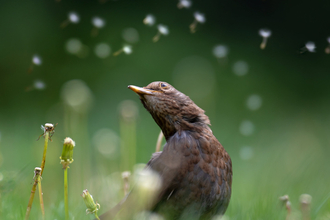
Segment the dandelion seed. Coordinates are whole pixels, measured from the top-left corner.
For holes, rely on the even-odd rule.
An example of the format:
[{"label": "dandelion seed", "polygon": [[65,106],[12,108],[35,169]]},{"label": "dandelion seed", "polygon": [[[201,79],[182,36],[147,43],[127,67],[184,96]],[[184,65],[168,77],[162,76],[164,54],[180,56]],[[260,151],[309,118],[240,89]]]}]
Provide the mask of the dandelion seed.
[{"label": "dandelion seed", "polygon": [[233,66],[233,70],[234,74],[236,74],[238,76],[243,76],[247,74],[248,72],[249,67],[248,66],[247,62],[243,61],[239,61],[235,62]]},{"label": "dandelion seed", "polygon": [[33,84],[33,87],[38,90],[42,90],[46,88],[46,85],[43,81],[39,80],[35,80]]},{"label": "dandelion seed", "polygon": [[227,56],[228,52],[228,47],[223,45],[216,45],[213,49],[213,55],[216,57],[222,59],[220,58],[225,58]]},{"label": "dandelion seed", "polygon": [[162,34],[163,35],[165,36],[169,34],[169,30],[167,26],[162,24],[160,24],[157,26],[158,30],[157,34],[153,37],[153,42],[157,42],[160,38]]},{"label": "dandelion seed", "polygon": [[325,52],[326,54],[330,54],[330,35],[327,39],[327,41],[329,45],[325,48]]},{"label": "dandelion seed", "polygon": [[205,18],[204,14],[203,14],[199,12],[195,12],[194,15],[194,19],[193,23],[189,26],[190,28],[191,33],[195,33],[196,32],[196,28],[198,23],[202,23],[201,24],[206,22],[206,18]]},{"label": "dandelion seed", "polygon": [[247,120],[243,120],[245,121],[242,121],[239,127],[240,133],[245,136],[249,136],[253,134],[255,129],[254,126],[254,125],[251,121]]},{"label": "dandelion seed", "polygon": [[143,22],[145,25],[152,26],[156,23],[156,19],[155,16],[151,15],[153,14],[149,14],[144,18]]},{"label": "dandelion seed", "polygon": [[42,60],[40,56],[36,55],[34,55],[32,59],[33,64],[38,66],[42,64]]},{"label": "dandelion seed", "polygon": [[61,23],[60,27],[63,28],[64,28],[71,23],[74,24],[75,24],[79,23],[80,19],[80,16],[75,12],[69,12],[68,14],[68,18],[64,21]]},{"label": "dandelion seed", "polygon": [[260,108],[262,104],[262,100],[260,96],[255,94],[254,95],[250,95],[247,100],[246,102],[246,106],[249,107],[247,108],[253,111],[256,110]]},{"label": "dandelion seed", "polygon": [[177,7],[180,9],[185,8],[189,8],[193,5],[192,4],[191,0],[179,0]]},{"label": "dandelion seed", "polygon": [[316,47],[314,42],[309,41],[309,43],[308,41],[305,45],[306,49],[310,52],[317,52],[315,51]]},{"label": "dandelion seed", "polygon": [[128,55],[132,53],[133,52],[132,47],[131,45],[125,45],[119,50],[117,51],[112,55],[117,56],[123,52]]},{"label": "dandelion seed", "polygon": [[271,36],[272,33],[271,30],[264,28],[265,29],[261,29],[259,30],[259,34],[263,39],[263,40],[260,46],[261,49],[265,49],[267,43],[267,39]]},{"label": "dandelion seed", "polygon": [[106,23],[104,19],[101,18],[96,16],[97,17],[93,17],[92,19],[92,23],[94,27],[95,28],[93,28],[91,33],[92,37],[96,37],[98,35],[99,29],[103,28],[104,27]]},{"label": "dandelion seed", "polygon": [[109,45],[105,43],[100,43],[95,47],[94,51],[97,57],[98,55],[98,57],[103,59],[109,56],[111,52],[111,49]]},{"label": "dandelion seed", "polygon": [[32,62],[28,70],[28,73],[32,73],[34,66],[34,65],[39,66],[42,64],[42,60],[40,56],[38,55],[33,55],[32,60]]}]

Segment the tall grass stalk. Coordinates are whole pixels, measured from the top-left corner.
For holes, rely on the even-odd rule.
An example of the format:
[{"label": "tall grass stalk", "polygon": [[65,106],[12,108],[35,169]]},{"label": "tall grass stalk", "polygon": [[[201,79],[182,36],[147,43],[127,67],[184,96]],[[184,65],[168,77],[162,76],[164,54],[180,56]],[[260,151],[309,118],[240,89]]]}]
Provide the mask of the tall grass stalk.
[{"label": "tall grass stalk", "polygon": [[26,213],[25,218],[25,220],[28,220],[29,218],[30,213],[32,206],[35,193],[37,185],[38,185],[38,182],[40,182],[41,172],[41,168],[37,167],[36,167],[34,171],[34,181],[31,192],[30,198],[28,204]]}]

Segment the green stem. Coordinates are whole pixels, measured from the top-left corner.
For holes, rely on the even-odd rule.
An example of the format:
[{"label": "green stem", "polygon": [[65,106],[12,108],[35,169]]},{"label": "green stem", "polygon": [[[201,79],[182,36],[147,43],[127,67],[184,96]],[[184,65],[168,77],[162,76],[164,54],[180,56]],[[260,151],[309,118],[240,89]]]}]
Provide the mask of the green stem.
[{"label": "green stem", "polygon": [[43,196],[41,184],[41,179],[39,175],[38,185],[39,193],[39,195],[40,205],[42,213],[42,219],[45,220],[45,213],[44,209]]},{"label": "green stem", "polygon": [[44,170],[46,158],[47,149],[48,145],[49,136],[49,132],[47,132],[49,131],[45,132],[45,140],[44,147],[43,156],[42,163],[40,169],[41,167],[41,177],[42,175]]},{"label": "green stem", "polygon": [[97,220],[100,220],[96,212],[95,211],[95,216]]},{"label": "green stem", "polygon": [[68,202],[68,188],[67,173],[67,168],[65,168],[64,171],[64,195],[65,211],[65,219],[68,220],[69,218]]},{"label": "green stem", "polygon": [[39,178],[36,177],[34,183],[32,187],[30,198],[28,204],[26,213],[25,218],[25,220],[28,220],[29,218],[30,213],[32,206],[35,193]]}]

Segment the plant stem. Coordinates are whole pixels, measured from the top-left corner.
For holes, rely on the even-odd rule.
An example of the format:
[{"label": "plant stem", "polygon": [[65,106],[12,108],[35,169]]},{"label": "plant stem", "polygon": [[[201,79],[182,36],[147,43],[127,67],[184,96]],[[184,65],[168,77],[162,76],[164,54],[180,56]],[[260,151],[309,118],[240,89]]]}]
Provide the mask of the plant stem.
[{"label": "plant stem", "polygon": [[95,216],[97,220],[100,220],[96,212],[95,211]]},{"label": "plant stem", "polygon": [[28,204],[26,213],[25,218],[25,220],[28,220],[29,218],[30,213],[32,206],[35,193],[37,185],[40,180],[40,168],[38,168],[39,170],[35,169],[35,174],[34,181],[31,192],[30,198]]},{"label": "plant stem", "polygon": [[39,193],[39,195],[40,205],[42,213],[42,219],[45,220],[45,213],[44,209],[43,196],[41,184],[41,179],[39,175],[38,185]]},{"label": "plant stem", "polygon": [[64,195],[65,211],[65,219],[68,220],[69,218],[68,202],[68,185],[67,181],[68,183],[67,178],[67,166],[64,170]]},{"label": "plant stem", "polygon": [[41,173],[40,175],[42,176],[44,170],[46,158],[47,149],[48,145],[49,136],[49,132],[47,130],[45,133],[45,138],[44,147],[43,156],[42,163],[40,169],[41,167]]}]

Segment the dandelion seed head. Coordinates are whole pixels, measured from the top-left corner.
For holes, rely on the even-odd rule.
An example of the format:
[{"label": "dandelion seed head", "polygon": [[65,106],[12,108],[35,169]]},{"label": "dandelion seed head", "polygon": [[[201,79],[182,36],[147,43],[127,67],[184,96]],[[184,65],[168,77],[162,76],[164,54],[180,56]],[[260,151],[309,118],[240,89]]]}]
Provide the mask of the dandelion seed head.
[{"label": "dandelion seed head", "polygon": [[195,12],[194,15],[196,21],[200,23],[205,23],[206,20],[205,15],[199,12]]},{"label": "dandelion seed head", "polygon": [[243,76],[247,74],[248,72],[249,67],[248,66],[247,62],[243,61],[239,61],[235,62],[233,66],[233,70],[234,74],[236,74],[238,76]]},{"label": "dandelion seed head", "polygon": [[260,29],[259,31],[259,35],[265,38],[266,38],[270,37],[272,33],[270,29],[262,28],[264,29]]},{"label": "dandelion seed head", "polygon": [[223,45],[216,45],[213,49],[213,53],[215,57],[219,58],[223,58],[227,56],[228,52],[228,47]]},{"label": "dandelion seed head", "polygon": [[105,43],[101,43],[97,44],[94,50],[95,53],[97,57],[104,59],[105,58],[109,56],[111,52],[111,49],[109,45]]},{"label": "dandelion seed head", "polygon": [[249,96],[246,102],[246,107],[247,105],[248,109],[253,110],[253,111],[258,109],[260,108],[262,104],[262,100],[260,96],[255,94]]},{"label": "dandelion seed head", "polygon": [[35,80],[33,84],[33,87],[38,90],[42,90],[46,88],[46,85],[43,81],[39,80]]},{"label": "dandelion seed head", "polygon": [[77,54],[81,51],[82,47],[82,44],[80,40],[75,38],[71,38],[73,39],[69,39],[66,43],[65,47],[67,51],[68,52],[72,54]]},{"label": "dandelion seed head", "polygon": [[38,66],[42,64],[42,60],[40,56],[36,55],[34,55],[32,59],[33,64],[38,65]]},{"label": "dandelion seed head", "polygon": [[75,12],[70,12],[68,15],[69,21],[72,23],[76,23],[74,24],[79,23],[80,19],[79,15]]},{"label": "dandelion seed head", "polygon": [[122,35],[123,39],[129,43],[135,43],[139,41],[139,35],[138,31],[134,28],[127,28],[123,30]]},{"label": "dandelion seed head", "polygon": [[253,134],[255,129],[254,125],[251,121],[247,120],[243,120],[245,121],[242,121],[239,127],[239,130],[241,134],[245,136],[249,136]]},{"label": "dandelion seed head", "polygon": [[162,24],[159,24],[157,27],[159,32],[163,35],[168,35],[169,34],[169,30],[167,26]]},{"label": "dandelion seed head", "polygon": [[97,28],[103,28],[105,25],[105,20],[99,17],[93,17],[92,20],[92,24]]},{"label": "dandelion seed head", "polygon": [[316,47],[314,42],[309,41],[309,43],[308,41],[305,45],[306,49],[310,52],[317,52],[315,51]]},{"label": "dandelion seed head", "polygon": [[185,8],[189,8],[193,5],[192,4],[191,0],[179,0],[179,6]]},{"label": "dandelion seed head", "polygon": [[145,25],[152,26],[156,23],[156,19],[155,16],[151,15],[153,14],[149,14],[144,18],[143,22]]},{"label": "dandelion seed head", "polygon": [[125,45],[123,48],[123,52],[128,55],[132,53],[133,52],[132,48],[133,47],[129,45]]}]

